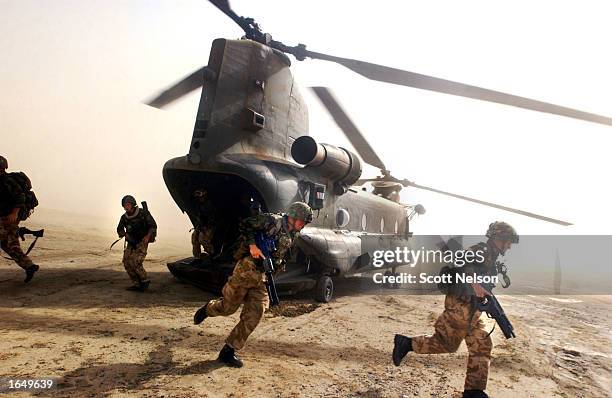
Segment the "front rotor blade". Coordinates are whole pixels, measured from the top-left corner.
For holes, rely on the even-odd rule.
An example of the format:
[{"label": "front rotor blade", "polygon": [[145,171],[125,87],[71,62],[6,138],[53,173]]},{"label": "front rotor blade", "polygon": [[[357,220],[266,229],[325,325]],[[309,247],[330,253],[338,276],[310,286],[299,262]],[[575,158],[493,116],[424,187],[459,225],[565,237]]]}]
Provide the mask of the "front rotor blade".
[{"label": "front rotor blade", "polygon": [[243,19],[239,16],[232,10],[228,0],[209,0],[210,4],[211,3],[217,8],[233,20],[244,30]]},{"label": "front rotor blade", "polygon": [[198,88],[203,86],[205,66],[203,67],[183,79],[158,95],[158,96],[147,102],[148,105],[160,109],[170,103],[180,98]]},{"label": "front rotor blade", "polygon": [[411,186],[417,188],[434,192],[468,201],[514,213],[533,218],[565,226],[569,226],[574,224],[565,221],[559,220],[544,216],[529,212],[500,205],[493,203],[480,200],[461,195],[456,194],[417,184],[410,181],[403,180],[403,186]]},{"label": "front rotor blade", "polygon": [[334,97],[329,89],[325,87],[311,87],[311,88],[328,111],[338,126],[344,133],[355,149],[365,162],[382,170],[387,170],[384,164],[362,134],[343,109]]},{"label": "front rotor blade", "polygon": [[454,95],[469,98],[512,106],[530,110],[559,115],[591,122],[612,126],[612,118],[518,96],[430,76],[357,60],[338,57],[305,50],[304,55],[314,59],[326,60],[340,64],[353,71],[369,79],[399,85]]}]

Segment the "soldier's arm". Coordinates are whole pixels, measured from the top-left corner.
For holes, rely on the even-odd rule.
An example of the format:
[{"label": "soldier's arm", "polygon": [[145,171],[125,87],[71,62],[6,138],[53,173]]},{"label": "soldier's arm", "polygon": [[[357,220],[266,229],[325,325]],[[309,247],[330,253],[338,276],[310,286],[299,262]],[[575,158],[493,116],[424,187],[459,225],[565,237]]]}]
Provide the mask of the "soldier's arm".
[{"label": "soldier's arm", "polygon": [[262,214],[246,218],[240,223],[239,227],[240,233],[245,238],[247,245],[255,245],[255,235],[260,231],[264,231],[269,224],[274,221],[269,214]]},{"label": "soldier's arm", "polygon": [[151,238],[152,237],[156,235],[157,225],[152,215],[148,212],[147,211],[146,217],[146,221],[148,228],[148,236],[149,234]]},{"label": "soldier's arm", "polygon": [[120,238],[125,236],[126,232],[125,231],[125,225],[123,216],[122,216],[119,221],[117,228],[117,233]]},{"label": "soldier's arm", "polygon": [[[474,245],[469,248],[467,252],[472,252],[474,260],[468,263],[464,267],[464,273],[468,275],[477,274],[482,274],[485,267],[486,266],[485,261],[480,261],[482,256],[486,257],[486,253],[484,252],[484,248],[479,245]],[[487,290],[478,283],[470,283],[471,291],[475,296],[482,298],[489,294]]]},{"label": "soldier's arm", "polygon": [[25,207],[25,194],[22,190],[20,185],[11,178],[6,178],[6,184],[8,193],[10,197],[10,202],[12,203],[13,209],[8,219],[14,222],[17,221],[17,217],[21,209]]}]

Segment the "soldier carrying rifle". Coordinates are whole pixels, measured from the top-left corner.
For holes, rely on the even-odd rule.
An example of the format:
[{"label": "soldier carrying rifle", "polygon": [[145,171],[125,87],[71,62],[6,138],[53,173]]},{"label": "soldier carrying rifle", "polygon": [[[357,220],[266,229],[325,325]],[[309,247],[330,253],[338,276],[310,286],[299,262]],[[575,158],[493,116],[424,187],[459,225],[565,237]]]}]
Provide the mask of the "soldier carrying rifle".
[{"label": "soldier carrying rifle", "polygon": [[136,291],[143,291],[147,289],[150,283],[143,265],[147,252],[148,244],[155,241],[157,226],[155,221],[146,207],[146,202],[143,202],[143,208],[139,208],[134,197],[130,195],[127,195],[122,198],[121,204],[125,211],[121,217],[117,229],[117,233],[120,238],[125,237],[125,246],[123,256],[123,264],[125,269],[133,283],[127,290]]},{"label": "soldier carrying rifle", "polygon": [[[488,307],[487,313],[496,312],[504,317],[501,307],[496,307],[496,311],[491,311],[493,304],[499,305],[490,292],[492,286],[484,287],[476,282],[471,284],[455,284],[445,288],[446,295],[443,313],[439,316],[434,326],[435,332],[430,336],[407,337],[399,334],[395,335],[392,359],[395,365],[399,366],[403,358],[411,351],[418,354],[435,354],[455,352],[464,338],[469,352],[463,398],[487,398],[486,389],[493,342],[480,319],[481,311]],[[493,276],[498,274],[496,262],[499,255],[504,255],[511,245],[519,242],[519,237],[513,227],[504,222],[493,222],[486,233],[487,242],[481,242],[468,249],[476,254],[479,250],[483,256],[473,256],[473,258],[484,258],[482,262],[474,262],[463,267],[465,274],[489,275]],[[513,337],[511,324],[500,323],[500,319],[496,319],[507,337]],[[489,302],[488,306],[481,304],[485,300]]]},{"label": "soldier carrying rifle", "polygon": [[264,256],[261,249],[256,244],[256,234],[263,233],[267,238],[275,240],[276,250],[271,255],[275,270],[280,273],[284,268],[284,258],[288,250],[292,245],[297,234],[307,224],[312,221],[312,210],[306,203],[295,202],[289,208],[286,214],[278,214],[264,213],[247,218],[240,224],[241,241],[234,257],[238,260],[231,276],[222,289],[222,298],[211,300],[194,314],[194,324],[201,324],[207,317],[222,316],[228,316],[236,312],[240,305],[243,304],[239,322],[230,333],[219,355],[219,360],[232,367],[242,367],[243,363],[234,352],[243,348],[247,339],[257,326],[269,304],[269,300],[263,261]]},{"label": "soldier carrying rifle", "polygon": [[39,269],[38,265],[33,263],[31,259],[21,249],[18,236],[19,227],[18,224],[28,218],[38,204],[35,194],[31,190],[32,186],[28,177],[22,172],[17,172],[7,173],[8,163],[7,159],[0,155],[0,246],[21,268],[25,270],[26,276],[24,282],[28,283]]}]

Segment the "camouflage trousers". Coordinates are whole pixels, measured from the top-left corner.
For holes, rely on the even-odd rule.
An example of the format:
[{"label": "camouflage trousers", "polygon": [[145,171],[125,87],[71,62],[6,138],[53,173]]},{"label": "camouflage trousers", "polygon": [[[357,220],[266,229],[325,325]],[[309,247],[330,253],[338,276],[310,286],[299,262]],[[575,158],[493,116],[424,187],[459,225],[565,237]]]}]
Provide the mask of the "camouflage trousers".
[{"label": "camouflage trousers", "polygon": [[191,238],[193,257],[198,259],[202,257],[201,247],[209,255],[213,253],[214,249],[212,243],[214,228],[213,226],[206,226],[198,229],[194,229],[192,233]]},{"label": "camouflage trousers", "polygon": [[135,286],[139,286],[141,282],[148,282],[147,274],[143,266],[144,261],[147,253],[148,243],[142,241],[135,247],[133,247],[129,244],[125,247],[122,260],[124,267],[130,278]]},{"label": "camouflage trousers", "polygon": [[23,269],[29,268],[33,264],[29,257],[25,255],[20,246],[18,234],[18,223],[11,223],[5,218],[0,218],[0,247]]},{"label": "camouflage trousers", "polygon": [[252,257],[247,256],[237,262],[232,275],[222,289],[223,298],[211,300],[206,309],[208,317],[221,316],[226,316],[234,314],[242,303],[243,307],[238,324],[234,327],[225,342],[234,349],[239,350],[243,348],[247,339],[257,326],[262,318],[265,311],[269,305],[269,301],[264,281],[264,274],[256,270],[256,266]]},{"label": "camouflage trousers", "polygon": [[468,298],[447,295],[445,299],[445,309],[434,324],[435,332],[432,336],[419,336],[412,339],[413,352],[420,354],[434,354],[455,352],[461,343],[465,339],[469,354],[467,364],[467,370],[464,389],[486,390],[492,347],[492,341],[480,318],[481,312],[473,310]]}]

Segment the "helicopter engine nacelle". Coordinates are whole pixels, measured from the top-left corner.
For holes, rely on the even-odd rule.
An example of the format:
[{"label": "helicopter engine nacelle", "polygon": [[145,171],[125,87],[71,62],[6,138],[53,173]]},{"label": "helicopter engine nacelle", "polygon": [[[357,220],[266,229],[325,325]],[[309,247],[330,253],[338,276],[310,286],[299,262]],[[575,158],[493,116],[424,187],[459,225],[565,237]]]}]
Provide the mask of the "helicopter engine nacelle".
[{"label": "helicopter engine nacelle", "polygon": [[316,169],[319,174],[337,183],[341,183],[346,186],[352,185],[360,178],[362,170],[361,162],[355,154],[348,150],[328,144],[317,143],[311,136],[301,136],[294,141],[291,148],[291,153],[293,158],[296,162]]}]

